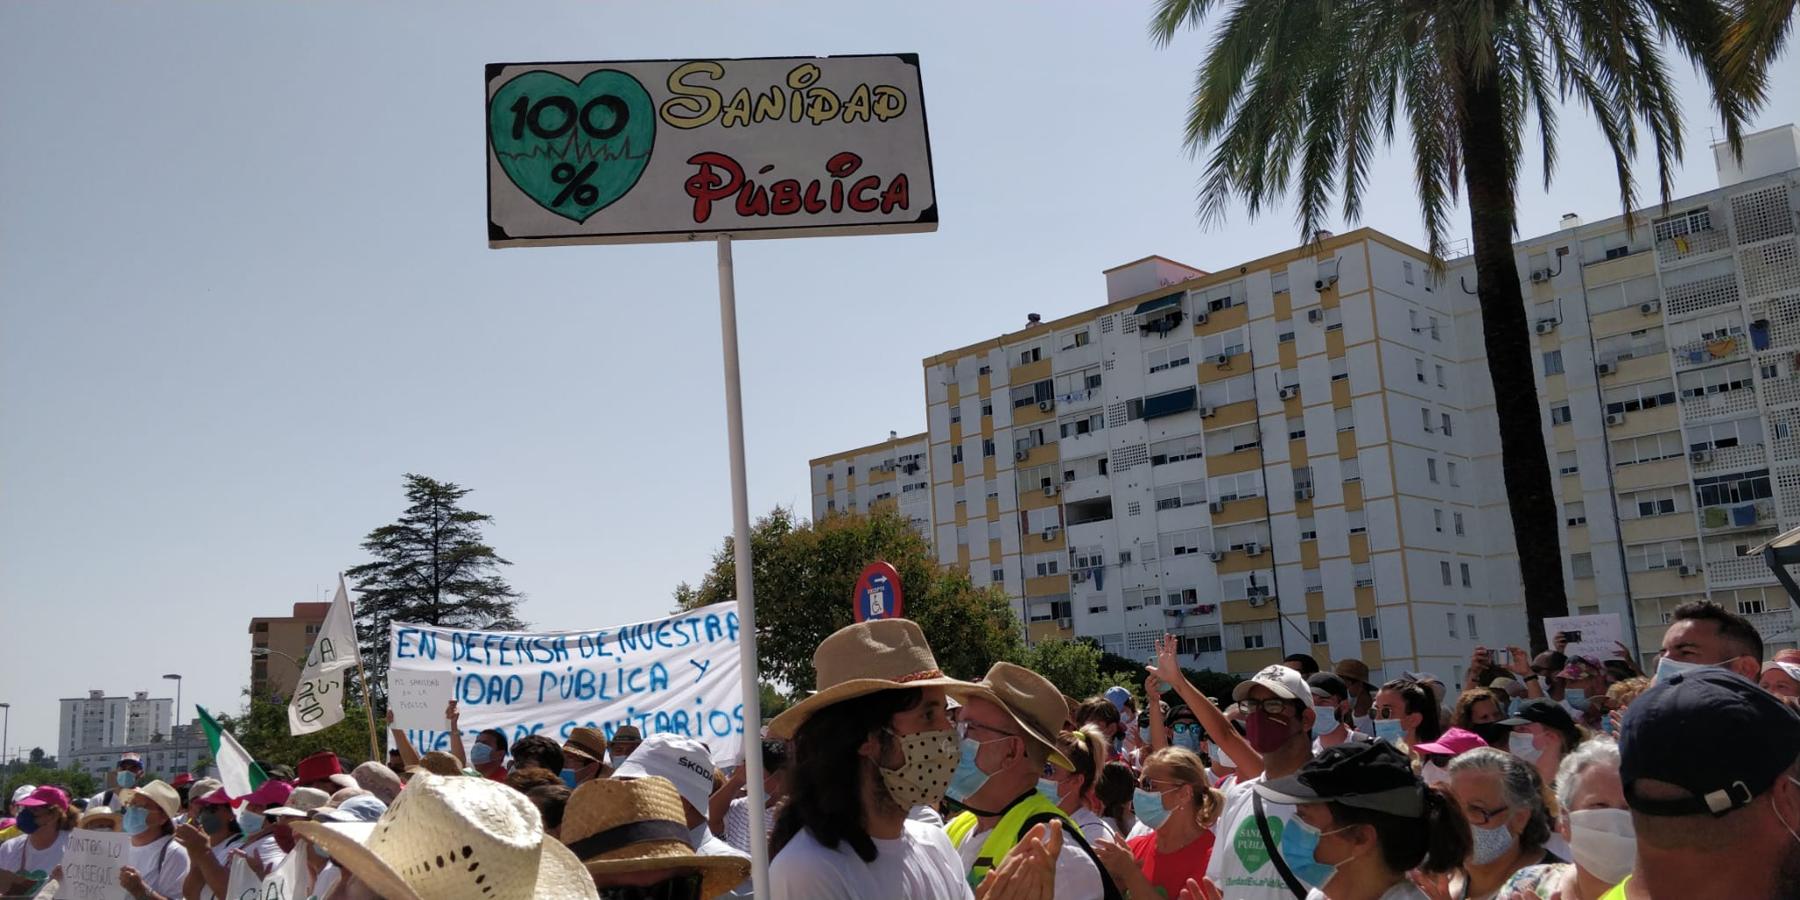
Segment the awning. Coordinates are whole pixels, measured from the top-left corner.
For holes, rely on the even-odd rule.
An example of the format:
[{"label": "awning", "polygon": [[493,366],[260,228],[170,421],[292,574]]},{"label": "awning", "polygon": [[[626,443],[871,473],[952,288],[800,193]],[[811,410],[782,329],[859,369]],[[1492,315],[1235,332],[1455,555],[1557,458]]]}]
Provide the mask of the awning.
[{"label": "awning", "polygon": [[1198,390],[1196,386],[1176,391],[1152,396],[1144,398],[1142,406],[1142,418],[1147,420],[1175,414],[1195,409],[1197,404]]},{"label": "awning", "polygon": [[1134,311],[1134,315],[1141,315],[1165,308],[1178,306],[1186,291],[1181,291],[1141,303]]}]

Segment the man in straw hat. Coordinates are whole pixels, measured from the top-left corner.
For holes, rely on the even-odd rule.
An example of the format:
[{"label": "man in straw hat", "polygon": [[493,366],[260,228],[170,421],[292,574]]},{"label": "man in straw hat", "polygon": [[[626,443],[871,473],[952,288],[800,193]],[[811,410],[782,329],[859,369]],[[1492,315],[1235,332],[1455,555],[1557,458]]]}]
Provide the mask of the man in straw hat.
[{"label": "man in straw hat", "polygon": [[599,899],[593,882],[577,857],[559,842],[544,836],[538,812],[523,796],[501,784],[483,778],[444,777],[423,773],[416,775],[388,810],[374,823],[296,822],[294,833],[324,851],[343,875],[335,896],[347,900],[532,900],[536,898]]},{"label": "man in straw hat", "polygon": [[[770,722],[769,737],[794,741],[789,800],[779,815],[771,849],[770,882],[774,900],[858,900],[893,897],[965,898],[974,895],[954,847],[942,829],[908,818],[909,810],[939,804],[957,761],[956,738],[946,714],[946,696],[967,697],[975,686],[943,675],[918,625],[906,619],[884,619],[847,625],[823,641],[813,657],[818,690]],[[1060,829],[1052,828],[1020,845],[1023,851],[1002,868],[1023,887],[1036,885],[1047,898],[1052,860],[1060,844]]]},{"label": "man in straw hat", "polygon": [[583,862],[603,898],[653,896],[662,900],[710,900],[726,893],[750,877],[750,859],[740,856],[697,855],[689,844],[688,816],[682,798],[673,784],[658,775],[620,780],[605,779],[588,782],[571,794],[565,806],[560,834],[568,847]]},{"label": "man in straw hat", "polygon": [[607,777],[611,772],[605,763],[607,741],[603,733],[592,727],[578,727],[573,729],[562,746],[565,762],[565,766],[560,774],[566,786],[572,790],[594,779]]},{"label": "man in straw hat", "polygon": [[[1071,762],[1056,748],[1055,739],[1068,715],[1063,694],[1043,676],[1012,663],[995,663],[975,690],[965,698],[957,727],[960,756],[946,795],[965,810],[946,825],[947,834],[956,846],[970,883],[979,885],[1032,828],[1045,822],[1060,821],[1066,838],[1056,862],[1055,895],[1060,900],[1089,900],[1118,894],[1072,821],[1053,800],[1036,791],[1038,780],[1056,769],[1073,770]],[[1116,713],[1110,702],[1099,702]]]}]

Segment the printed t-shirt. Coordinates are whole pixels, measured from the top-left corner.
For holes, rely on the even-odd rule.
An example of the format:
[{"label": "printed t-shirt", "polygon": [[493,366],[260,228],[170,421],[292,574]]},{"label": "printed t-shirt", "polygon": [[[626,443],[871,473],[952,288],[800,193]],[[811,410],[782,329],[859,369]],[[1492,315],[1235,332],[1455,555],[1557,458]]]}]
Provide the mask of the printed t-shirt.
[{"label": "printed t-shirt", "polygon": [[22,873],[24,878],[40,883],[48,879],[51,872],[61,861],[70,831],[58,831],[55,839],[49,847],[39,849],[29,845],[30,835],[21,834],[0,844],[0,871],[17,874]]},{"label": "printed t-shirt", "polygon": [[[1206,873],[1229,900],[1293,900],[1294,896],[1271,861],[1272,853],[1261,836],[1255,811],[1252,786],[1262,781],[1261,777],[1234,785],[1227,793],[1225,809],[1215,828],[1217,839]],[[1332,869],[1311,862],[1310,832],[1295,823],[1295,806],[1270,802],[1265,799],[1263,805],[1271,838],[1296,877],[1307,887],[1319,887],[1330,877]]]}]

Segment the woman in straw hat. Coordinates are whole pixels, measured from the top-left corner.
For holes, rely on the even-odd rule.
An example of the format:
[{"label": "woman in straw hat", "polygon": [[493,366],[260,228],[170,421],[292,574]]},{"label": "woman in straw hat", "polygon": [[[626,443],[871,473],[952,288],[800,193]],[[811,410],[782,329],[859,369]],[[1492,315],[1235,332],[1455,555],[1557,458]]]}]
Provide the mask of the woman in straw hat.
[{"label": "woman in straw hat", "polygon": [[[967,697],[975,686],[943,675],[918,625],[906,619],[886,619],[848,625],[823,641],[813,657],[818,691],[770,722],[769,737],[794,741],[789,801],[779,814],[773,839],[770,884],[774,900],[866,900],[893,897],[966,898],[974,895],[956,851],[941,828],[908,818],[910,810],[939,804],[958,760],[957,740],[946,712],[947,696]],[[1062,832],[1057,828],[1036,832],[984,887],[984,897],[1049,897]]]},{"label": "woman in straw hat", "polygon": [[414,777],[392,806],[374,823],[296,822],[293,833],[323,850],[344,874],[334,897],[349,900],[561,900],[599,899],[593,882],[576,856],[560,843],[545,837],[537,811],[523,796],[501,784],[480,778],[439,776],[423,773]]},{"label": "woman in straw hat", "polygon": [[179,795],[175,788],[163,781],[155,780],[141,787],[119,791],[119,797],[125,804],[122,815],[122,830],[131,835],[124,864],[119,871],[119,885],[135,900],[182,897],[189,866],[188,852],[173,840],[174,820],[181,808]]},{"label": "woman in straw hat", "polygon": [[654,776],[620,780],[604,779],[587,782],[570,795],[564,810],[560,834],[569,848],[583,862],[604,900],[615,898],[655,897],[659,900],[710,900],[728,892],[750,876],[750,860],[740,856],[701,856],[692,850],[685,806],[674,785],[665,778]]}]

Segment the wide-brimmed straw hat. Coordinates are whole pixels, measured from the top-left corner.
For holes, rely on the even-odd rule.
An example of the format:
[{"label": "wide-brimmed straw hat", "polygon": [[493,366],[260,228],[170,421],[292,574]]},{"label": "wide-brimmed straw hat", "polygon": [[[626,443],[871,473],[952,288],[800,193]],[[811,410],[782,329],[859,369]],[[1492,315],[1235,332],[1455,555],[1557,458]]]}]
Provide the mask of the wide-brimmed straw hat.
[{"label": "wide-brimmed straw hat", "polygon": [[406,771],[410,775],[425,773],[435,774],[441,776],[459,776],[463,774],[463,767],[454,755],[444,751],[430,751],[423,755],[416,764],[408,767]]},{"label": "wide-brimmed straw hat", "polygon": [[1047,679],[1035,672],[1011,663],[1000,662],[993,665],[969,696],[990,701],[1000,708],[1029,737],[1047,748],[1049,761],[1060,768],[1071,771],[1075,767],[1058,748],[1055,740],[1069,714],[1064,695]]},{"label": "wide-brimmed straw hat", "polygon": [[325,850],[336,864],[385,900],[572,900],[599,897],[592,880],[573,853],[555,839],[545,837],[538,811],[523,795],[499,783],[480,778],[444,777],[423,773],[414,778],[359,842],[356,832],[317,822],[295,822],[293,832]]},{"label": "wide-brimmed straw hat", "polygon": [[822,641],[812,658],[819,690],[774,718],[769,724],[769,735],[790,740],[803,723],[818,710],[845,700],[885,690],[938,687],[959,696],[973,690],[972,684],[943,674],[918,624],[906,619],[881,619],[847,625]]},{"label": "wide-brimmed straw hat", "polygon": [[681,797],[669,780],[655,776],[625,780],[594,780],[580,786],[567,800],[559,834],[591,874],[627,873],[664,869],[692,869],[702,874],[701,899],[706,900],[726,893],[750,876],[751,860],[735,856],[705,856],[694,853]]}]

